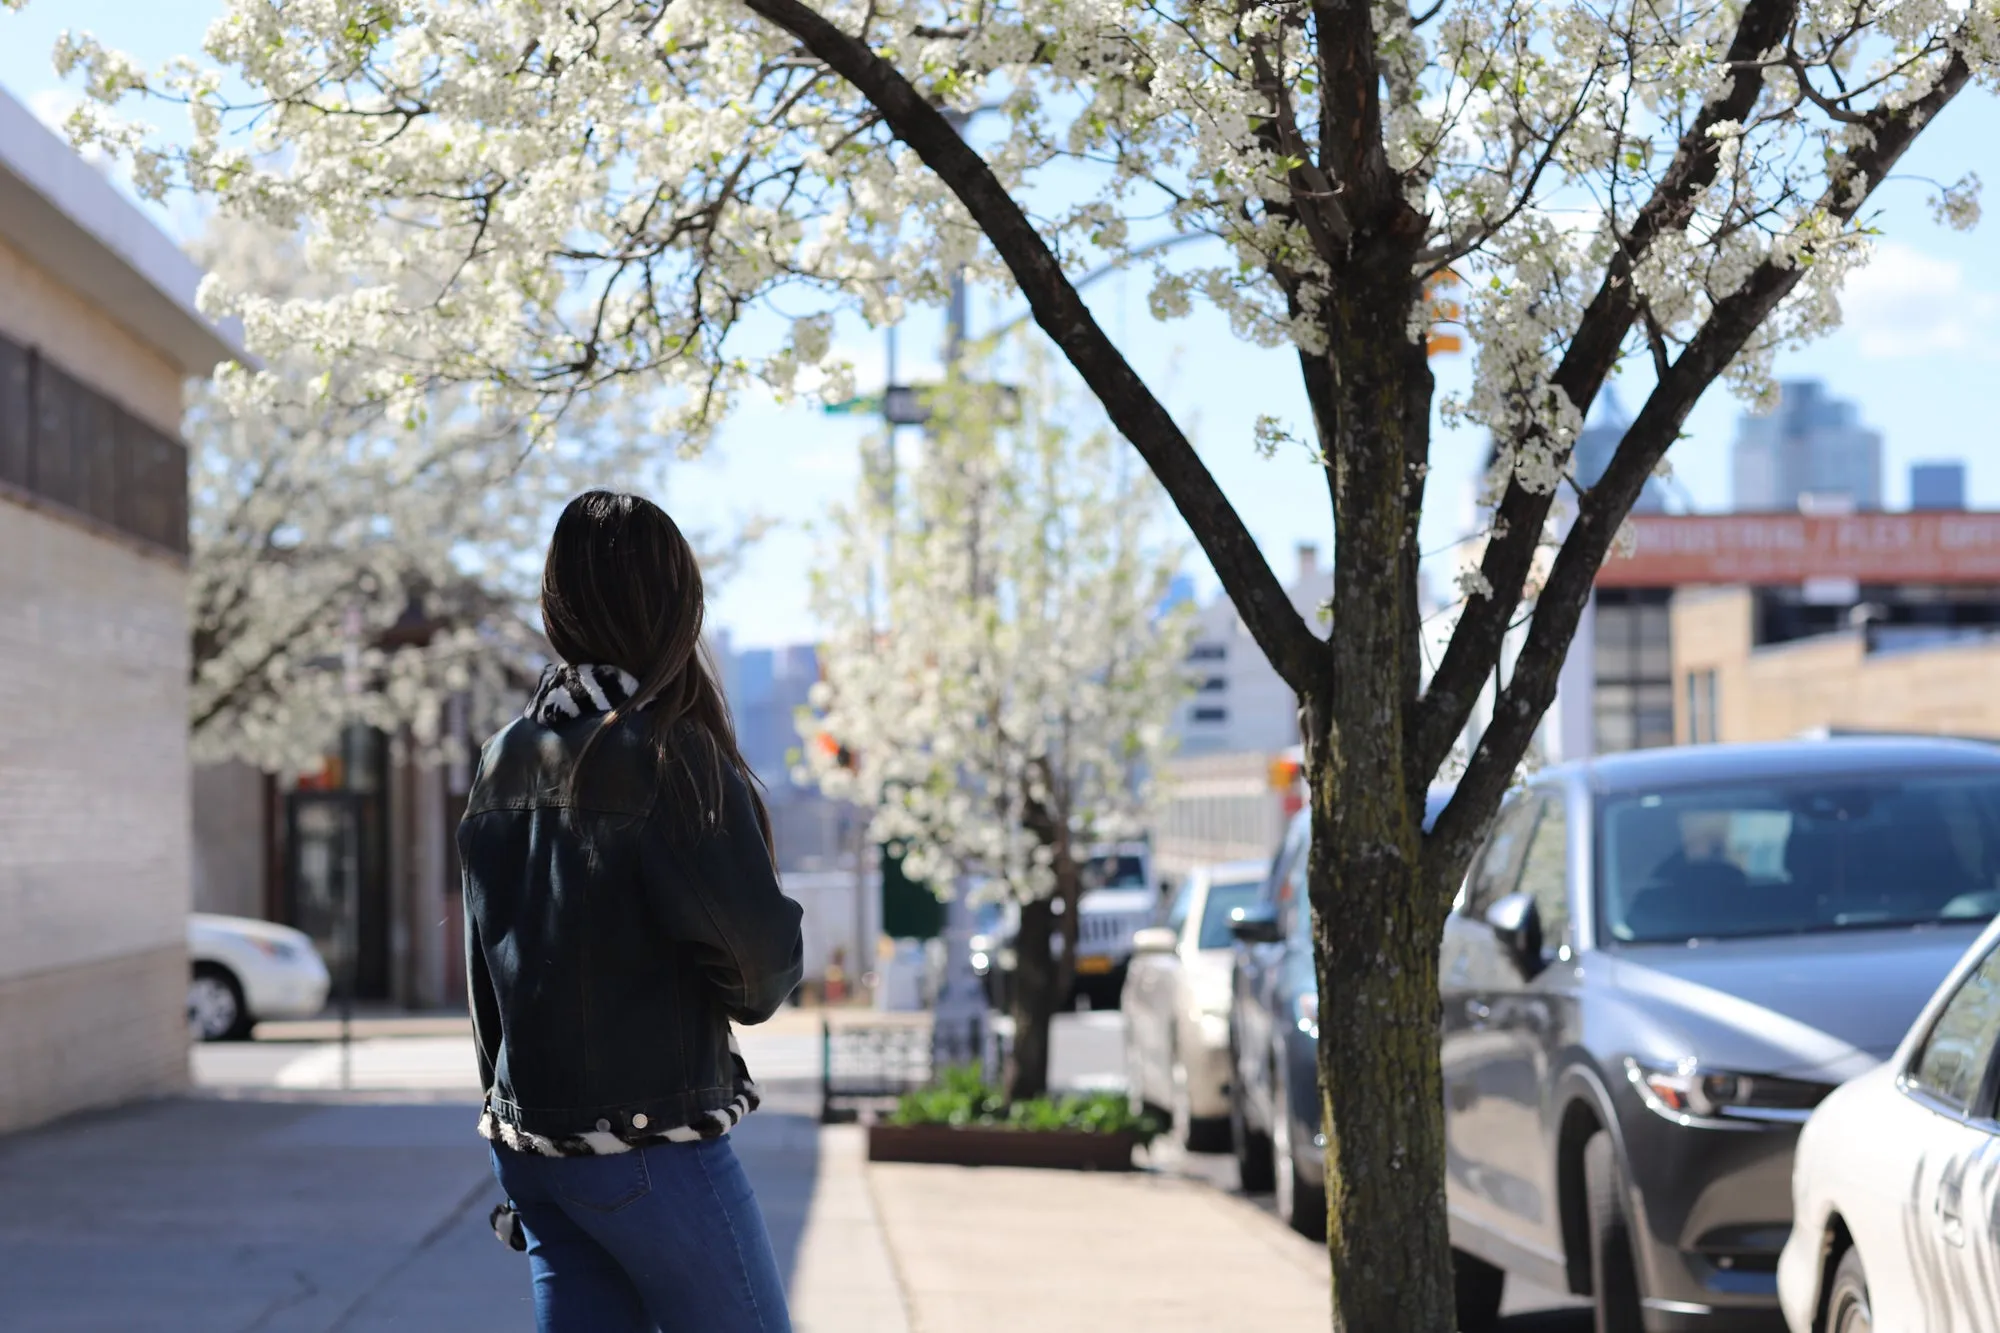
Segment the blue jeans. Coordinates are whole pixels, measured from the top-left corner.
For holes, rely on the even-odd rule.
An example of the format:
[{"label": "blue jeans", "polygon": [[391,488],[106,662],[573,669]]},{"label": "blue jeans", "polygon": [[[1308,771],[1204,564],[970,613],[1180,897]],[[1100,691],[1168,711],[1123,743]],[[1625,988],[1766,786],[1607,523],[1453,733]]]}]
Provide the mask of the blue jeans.
[{"label": "blue jeans", "polygon": [[520,1153],[491,1144],[497,1178],[516,1207],[526,1236],[539,1333],[791,1333],[783,1279],[747,1176],[726,1137],[694,1143],[662,1143],[618,1154],[562,1158]]}]

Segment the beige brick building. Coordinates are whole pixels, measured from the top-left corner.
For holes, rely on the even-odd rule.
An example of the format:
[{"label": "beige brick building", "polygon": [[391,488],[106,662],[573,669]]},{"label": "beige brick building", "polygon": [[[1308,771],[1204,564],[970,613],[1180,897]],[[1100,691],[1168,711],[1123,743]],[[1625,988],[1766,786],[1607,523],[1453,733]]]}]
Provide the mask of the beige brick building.
[{"label": "beige brick building", "polygon": [[1677,683],[1674,732],[1679,742],[1779,740],[1813,732],[1892,732],[2000,739],[2000,636],[1982,633],[1898,643],[1861,625],[1760,647],[1754,642],[1756,596],[1746,587],[1677,590],[1671,604],[1674,677]]},{"label": "beige brick building", "polygon": [[130,202],[13,99],[0,91],[0,1132],[80,1109],[172,1089],[186,1080],[184,925],[190,877],[189,773],[186,740],[187,457],[177,435],[186,381],[236,353],[233,341],[193,310],[198,271]]}]

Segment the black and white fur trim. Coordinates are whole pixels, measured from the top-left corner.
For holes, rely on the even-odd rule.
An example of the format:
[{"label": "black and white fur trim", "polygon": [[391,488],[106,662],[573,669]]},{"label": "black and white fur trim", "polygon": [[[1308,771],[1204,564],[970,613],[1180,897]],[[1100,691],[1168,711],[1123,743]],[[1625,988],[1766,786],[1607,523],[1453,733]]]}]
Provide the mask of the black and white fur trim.
[{"label": "black and white fur trim", "polygon": [[726,1107],[705,1113],[696,1123],[655,1129],[629,1140],[609,1131],[598,1130],[558,1139],[528,1132],[500,1118],[489,1105],[482,1109],[477,1132],[483,1137],[518,1152],[558,1157],[617,1154],[658,1143],[694,1142],[722,1137],[761,1105],[761,1092],[751,1077],[733,1029],[728,1039],[735,1096]]},{"label": "black and white fur trim", "polygon": [[552,726],[587,715],[612,711],[638,692],[638,680],[617,666],[553,664],[546,668],[523,715],[545,726]]}]

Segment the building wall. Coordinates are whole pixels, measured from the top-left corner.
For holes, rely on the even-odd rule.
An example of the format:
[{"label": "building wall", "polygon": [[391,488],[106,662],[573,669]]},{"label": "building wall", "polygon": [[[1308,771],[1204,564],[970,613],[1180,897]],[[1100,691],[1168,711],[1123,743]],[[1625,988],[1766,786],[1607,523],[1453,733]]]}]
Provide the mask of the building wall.
[{"label": "building wall", "polygon": [[173,1089],[186,1082],[185,915],[190,903],[191,819],[186,731],[186,575],[177,563],[86,532],[56,515],[0,499],[0,853],[0,1131],[17,1129],[75,1109]]},{"label": "building wall", "polygon": [[71,376],[115,401],[160,431],[177,434],[183,412],[183,380],[173,364],[9,245],[0,240],[0,333],[39,349]]},{"label": "building wall", "polygon": [[265,776],[257,770],[241,762],[195,766],[192,775],[192,904],[195,911],[254,918],[265,916],[268,849],[265,826]]},{"label": "building wall", "polygon": [[[1299,743],[1296,696],[1270,664],[1225,593],[1218,593],[1197,615],[1186,667],[1192,693],[1181,704],[1172,727],[1178,753],[1190,756],[1281,751]],[[1295,575],[1286,590],[1294,607],[1318,635],[1328,632],[1319,608],[1332,596],[1332,571],[1319,565],[1317,549],[1308,543],[1299,545]]]},{"label": "building wall", "polygon": [[2000,694],[1992,684],[2000,675],[2000,638],[1974,639],[1925,648],[1870,653],[1864,631],[1844,631],[1753,650],[1752,596],[1741,588],[1677,594],[1674,606],[1677,734],[1689,735],[1688,674],[1705,670],[1715,671],[1718,741],[1780,740],[1820,729],[2000,737]]}]

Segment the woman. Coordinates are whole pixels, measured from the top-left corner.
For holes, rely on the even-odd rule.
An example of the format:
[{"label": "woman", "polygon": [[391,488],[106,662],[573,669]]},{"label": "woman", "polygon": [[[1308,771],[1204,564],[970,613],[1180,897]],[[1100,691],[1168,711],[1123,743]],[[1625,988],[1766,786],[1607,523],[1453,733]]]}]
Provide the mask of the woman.
[{"label": "woman", "polygon": [[547,670],[524,714],[485,744],[458,836],[464,873],[468,982],[485,1103],[480,1124],[529,1254],[541,1333],[771,1333],[790,1330],[781,1278],[751,1187],[725,1135],[759,1100],[728,1025],[767,1020],[802,978],[801,910],[777,885],[768,814],[736,744],[725,703],[701,648],[704,590],[693,551],[668,515],[641,497],[590,491],[571,502],[556,523],[540,594],[547,639],[562,664]]}]

